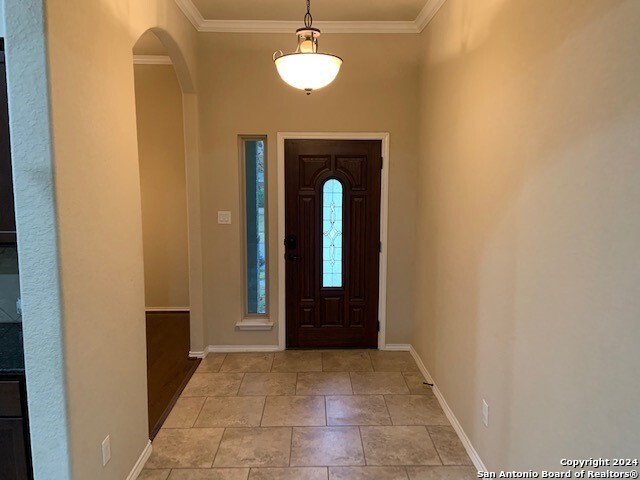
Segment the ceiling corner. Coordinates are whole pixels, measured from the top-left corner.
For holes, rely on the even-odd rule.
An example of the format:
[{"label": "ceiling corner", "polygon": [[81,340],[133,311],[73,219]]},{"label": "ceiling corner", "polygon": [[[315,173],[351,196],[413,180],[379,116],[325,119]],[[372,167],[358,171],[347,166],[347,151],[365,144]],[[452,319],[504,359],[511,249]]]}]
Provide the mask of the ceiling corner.
[{"label": "ceiling corner", "polygon": [[180,9],[186,17],[192,24],[197,31],[200,31],[204,22],[204,18],[199,10],[195,5],[192,0],[175,0],[175,2]]},{"label": "ceiling corner", "polygon": [[418,15],[415,20],[416,27],[418,32],[422,32],[424,29],[435,16],[439,9],[442,7],[446,0],[427,0],[425,5]]}]

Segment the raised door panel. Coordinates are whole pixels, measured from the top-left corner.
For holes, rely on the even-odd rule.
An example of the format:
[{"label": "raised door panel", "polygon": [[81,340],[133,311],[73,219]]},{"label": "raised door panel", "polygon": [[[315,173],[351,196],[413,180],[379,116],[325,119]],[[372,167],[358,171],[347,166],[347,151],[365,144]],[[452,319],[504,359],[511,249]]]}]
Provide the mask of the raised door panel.
[{"label": "raised door panel", "polygon": [[0,480],[27,480],[28,476],[27,457],[25,443],[23,423],[23,419],[3,418],[0,421]]}]

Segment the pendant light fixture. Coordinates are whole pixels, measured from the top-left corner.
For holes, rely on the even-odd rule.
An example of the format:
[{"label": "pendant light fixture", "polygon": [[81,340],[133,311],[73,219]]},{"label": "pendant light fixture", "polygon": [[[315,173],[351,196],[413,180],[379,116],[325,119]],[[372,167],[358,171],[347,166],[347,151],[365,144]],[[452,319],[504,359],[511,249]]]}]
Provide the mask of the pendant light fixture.
[{"label": "pendant light fixture", "polygon": [[283,81],[295,88],[303,90],[309,95],[312,91],[325,87],[334,81],[338,74],[342,64],[342,59],[336,55],[318,53],[318,38],[321,33],[319,29],[312,27],[313,18],[310,12],[310,0],[306,0],[307,10],[304,20],[304,27],[297,30],[298,44],[295,52],[286,55],[280,50],[274,53],[273,58],[278,72]]}]

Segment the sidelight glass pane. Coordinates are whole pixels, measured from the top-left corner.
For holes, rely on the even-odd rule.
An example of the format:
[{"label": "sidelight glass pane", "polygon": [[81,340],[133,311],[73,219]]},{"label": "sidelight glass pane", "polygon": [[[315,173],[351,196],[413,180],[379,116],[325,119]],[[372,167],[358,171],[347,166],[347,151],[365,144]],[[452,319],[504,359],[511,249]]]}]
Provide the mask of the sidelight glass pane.
[{"label": "sidelight glass pane", "polygon": [[244,139],[245,195],[246,255],[246,283],[247,313],[251,315],[263,315],[267,313],[267,283],[266,232],[265,169],[265,140]]},{"label": "sidelight glass pane", "polygon": [[323,230],[322,261],[322,283],[323,287],[342,287],[343,282],[342,268],[343,264],[342,260],[343,250],[343,189],[342,184],[337,180],[331,179],[326,181],[323,187],[323,203],[322,212],[323,216],[322,220]]}]

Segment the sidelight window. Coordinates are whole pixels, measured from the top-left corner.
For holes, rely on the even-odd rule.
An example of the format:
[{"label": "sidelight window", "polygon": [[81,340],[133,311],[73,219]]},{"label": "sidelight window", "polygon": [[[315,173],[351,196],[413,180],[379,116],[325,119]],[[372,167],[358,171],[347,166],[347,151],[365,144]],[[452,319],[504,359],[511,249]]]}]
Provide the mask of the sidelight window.
[{"label": "sidelight window", "polygon": [[241,162],[244,193],[243,197],[244,203],[245,276],[245,316],[265,316],[267,312],[267,233],[266,170],[266,137],[241,137]]},{"label": "sidelight window", "polygon": [[323,236],[322,247],[322,265],[323,269],[322,278],[322,283],[323,287],[342,287],[343,281],[343,186],[337,179],[328,179],[323,186],[322,197],[322,232]]}]

